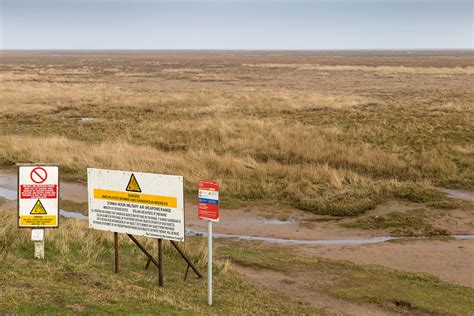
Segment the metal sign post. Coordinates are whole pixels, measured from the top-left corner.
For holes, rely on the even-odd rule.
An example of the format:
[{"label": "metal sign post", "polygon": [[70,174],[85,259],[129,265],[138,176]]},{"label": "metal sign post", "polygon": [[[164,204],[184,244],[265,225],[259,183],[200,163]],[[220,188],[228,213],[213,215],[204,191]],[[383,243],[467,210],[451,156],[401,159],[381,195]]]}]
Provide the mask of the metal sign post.
[{"label": "metal sign post", "polygon": [[212,306],[212,221],[208,221],[208,278],[207,282],[208,286],[208,305]]},{"label": "metal sign post", "polygon": [[208,288],[208,305],[212,306],[212,235],[212,222],[214,221],[219,222],[219,188],[218,183],[214,181],[200,180],[198,186],[198,218],[202,220],[208,220],[208,282],[207,280]]}]

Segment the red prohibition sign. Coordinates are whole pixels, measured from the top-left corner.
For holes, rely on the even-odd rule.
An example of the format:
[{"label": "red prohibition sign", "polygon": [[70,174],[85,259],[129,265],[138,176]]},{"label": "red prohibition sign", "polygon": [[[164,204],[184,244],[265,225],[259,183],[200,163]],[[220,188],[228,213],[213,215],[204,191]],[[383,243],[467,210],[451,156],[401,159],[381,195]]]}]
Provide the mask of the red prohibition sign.
[{"label": "red prohibition sign", "polygon": [[40,167],[36,167],[31,171],[30,176],[31,180],[35,183],[40,184],[44,182],[47,178],[47,172],[44,168]]}]

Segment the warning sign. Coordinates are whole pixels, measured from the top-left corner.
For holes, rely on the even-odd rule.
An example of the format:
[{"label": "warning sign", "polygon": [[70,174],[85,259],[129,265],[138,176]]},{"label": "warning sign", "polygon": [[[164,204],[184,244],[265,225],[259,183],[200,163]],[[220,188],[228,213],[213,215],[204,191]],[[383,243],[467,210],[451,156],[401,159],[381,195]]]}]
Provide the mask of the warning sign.
[{"label": "warning sign", "polygon": [[59,170],[58,166],[21,165],[18,169],[18,219],[19,227],[42,228],[53,228],[58,227],[59,199]]},{"label": "warning sign", "polygon": [[34,206],[30,213],[31,214],[47,214],[46,210],[45,209],[40,200],[37,200],[37,201]]},{"label": "warning sign", "polygon": [[89,226],[96,229],[180,241],[184,240],[184,203],[183,176],[178,176],[120,171],[97,169],[88,169]]},{"label": "warning sign", "polygon": [[30,177],[33,182],[37,184],[40,184],[46,181],[48,175],[46,170],[44,168],[40,167],[33,168],[30,174]]},{"label": "warning sign", "polygon": [[138,183],[133,173],[132,173],[126,189],[126,191],[135,192],[142,192]]},{"label": "warning sign", "polygon": [[219,187],[217,182],[204,180],[199,180],[198,187],[198,218],[204,220],[219,222]]}]

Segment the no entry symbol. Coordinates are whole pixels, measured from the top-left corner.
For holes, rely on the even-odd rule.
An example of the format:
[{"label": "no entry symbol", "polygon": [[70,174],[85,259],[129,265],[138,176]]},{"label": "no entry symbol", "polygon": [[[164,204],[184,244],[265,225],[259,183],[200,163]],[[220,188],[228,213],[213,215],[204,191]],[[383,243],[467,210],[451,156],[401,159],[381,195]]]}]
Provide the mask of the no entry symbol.
[{"label": "no entry symbol", "polygon": [[36,167],[31,171],[30,176],[31,180],[35,183],[40,184],[44,182],[47,178],[47,172],[44,168],[40,167]]}]

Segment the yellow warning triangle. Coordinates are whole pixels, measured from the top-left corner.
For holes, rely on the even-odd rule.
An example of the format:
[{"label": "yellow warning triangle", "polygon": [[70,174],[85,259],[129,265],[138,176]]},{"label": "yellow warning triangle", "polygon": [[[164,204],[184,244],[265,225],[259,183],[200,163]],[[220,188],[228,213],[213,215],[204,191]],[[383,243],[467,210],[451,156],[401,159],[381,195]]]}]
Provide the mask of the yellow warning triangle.
[{"label": "yellow warning triangle", "polygon": [[142,192],[140,187],[133,173],[132,174],[129,181],[127,186],[126,191],[137,192]]},{"label": "yellow warning triangle", "polygon": [[40,200],[37,200],[37,201],[31,211],[30,214],[47,214],[46,210],[45,209]]}]

